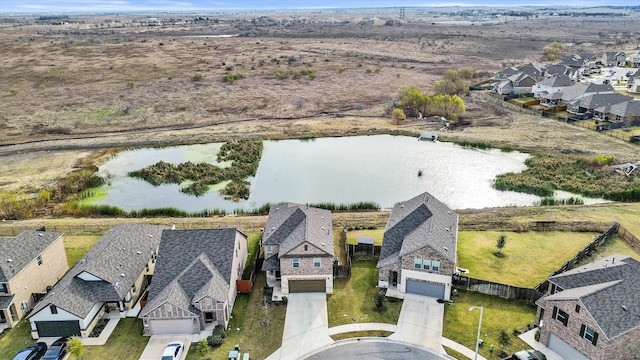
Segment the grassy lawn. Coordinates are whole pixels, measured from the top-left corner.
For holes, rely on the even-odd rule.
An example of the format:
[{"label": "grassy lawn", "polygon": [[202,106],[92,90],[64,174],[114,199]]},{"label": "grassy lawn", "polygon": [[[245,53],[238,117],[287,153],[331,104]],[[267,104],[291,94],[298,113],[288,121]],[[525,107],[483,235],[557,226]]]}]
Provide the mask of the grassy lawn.
[{"label": "grassy lawn", "polygon": [[373,310],[373,299],[376,289],[378,272],[375,266],[378,259],[368,259],[354,258],[352,261],[352,276],[350,279],[340,278],[334,280],[334,294],[328,297],[328,315],[329,327],[358,322],[375,322],[396,324],[398,319],[402,304],[400,300],[393,302],[387,301],[387,311],[380,313]]},{"label": "grassy lawn", "polygon": [[[263,290],[266,279],[264,273],[258,272],[256,276],[253,293],[249,294],[239,294],[234,305],[233,316],[229,324],[231,330],[227,332],[227,336],[222,346],[211,350],[208,356],[214,359],[226,359],[229,351],[235,344],[239,344],[243,352],[249,352],[252,359],[264,359],[280,347],[284,328],[284,323],[286,312],[286,306],[278,305],[261,306],[263,297]],[[200,360],[199,356],[196,352],[196,347],[194,343],[187,356],[187,360]],[[263,320],[270,320],[270,325],[266,326],[260,325]]]},{"label": "grassy lawn", "polygon": [[347,232],[347,243],[355,245],[358,243],[358,238],[362,236],[366,237],[370,237],[374,238],[374,246],[381,246],[383,241],[384,232],[384,228],[380,228],[373,230],[355,230]]},{"label": "grassy lawn", "polygon": [[142,335],[143,327],[141,319],[133,318],[125,318],[120,320],[107,342],[104,346],[85,346],[85,352],[84,359],[101,360],[109,360],[113,359],[126,360],[135,360],[139,359],[150,338]]},{"label": "grassy lawn", "polygon": [[69,267],[73,266],[96,244],[101,237],[101,235],[64,235],[63,240],[64,245]]},{"label": "grassy lawn", "polygon": [[500,348],[497,338],[502,328],[510,335],[511,343],[505,350],[511,353],[521,349],[529,349],[528,345],[515,336],[512,332],[535,322],[536,309],[523,302],[512,300],[466,291],[459,291],[451,305],[445,305],[445,311],[443,336],[461,344],[471,349],[475,349],[475,342],[477,334],[479,315],[479,310],[468,311],[471,306],[484,306],[483,313],[481,336],[485,343],[480,349],[480,354],[489,359],[498,359],[494,352],[489,352],[489,348],[492,343],[496,351]]},{"label": "grassy lawn", "polygon": [[0,360],[11,360],[19,350],[35,342],[35,341],[30,338],[30,329],[29,322],[22,319],[17,325],[0,337]]},{"label": "grassy lawn", "polygon": [[339,264],[342,265],[346,265],[347,263],[347,255],[345,247],[341,245],[341,238],[342,228],[337,227],[339,228],[334,228],[333,232],[334,248],[334,256],[338,258],[339,260]]},{"label": "grassy lawn", "polygon": [[[469,269],[469,276],[476,278],[522,287],[532,287],[545,280],[551,273],[559,268],[594,239],[597,234],[593,233],[559,232],[525,232],[521,233],[489,231],[460,231],[458,237],[458,262],[460,267]],[[501,234],[507,235],[506,243],[502,251],[504,258],[494,256],[496,241]]]},{"label": "grassy lawn", "polygon": [[378,330],[374,331],[357,331],[344,333],[336,334],[330,337],[335,341],[337,341],[351,338],[374,337],[387,337],[394,333],[387,331]]},{"label": "grassy lawn", "polygon": [[253,270],[255,256],[257,252],[261,250],[259,246],[260,239],[262,235],[261,233],[255,233],[248,236],[248,251],[247,262],[246,262],[242,278],[248,280],[250,275]]},{"label": "grassy lawn", "polygon": [[595,261],[611,255],[618,254],[627,255],[640,261],[640,249],[636,247],[632,247],[626,242],[622,238],[615,236],[606,241],[606,242],[592,251],[590,256],[583,259],[578,265],[581,265]]},{"label": "grassy lawn", "polygon": [[453,357],[458,360],[467,360],[468,358],[464,355],[452,349],[445,346],[443,346],[447,354]]}]

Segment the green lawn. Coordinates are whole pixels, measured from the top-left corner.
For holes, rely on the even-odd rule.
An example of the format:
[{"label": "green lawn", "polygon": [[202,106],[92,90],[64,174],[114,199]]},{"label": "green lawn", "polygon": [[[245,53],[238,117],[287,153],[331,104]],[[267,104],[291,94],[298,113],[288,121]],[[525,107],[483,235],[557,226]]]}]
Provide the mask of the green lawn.
[{"label": "green lawn", "polygon": [[374,337],[387,337],[394,333],[393,332],[378,330],[372,331],[358,331],[336,334],[330,337],[335,341],[337,341],[351,338]]},{"label": "green lawn", "polygon": [[[242,279],[248,279],[250,275],[253,270],[254,263],[253,262],[255,258],[257,252],[261,251],[259,244],[262,234],[260,233],[255,233],[248,236],[248,255],[243,274]],[[257,270],[260,271],[260,269]]]},{"label": "green lawn", "polygon": [[630,246],[630,245],[621,238],[617,236],[611,238],[591,252],[590,256],[583,259],[578,265],[581,265],[595,261],[611,255],[618,254],[627,255],[640,261],[640,248]]},{"label": "green lawn", "polygon": [[85,352],[84,359],[99,360],[110,360],[114,359],[125,360],[138,360],[149,340],[149,337],[143,336],[143,327],[141,319],[133,318],[125,318],[120,320],[107,342],[104,346],[85,346]]},{"label": "green lawn", "polygon": [[[226,359],[229,350],[236,344],[240,345],[242,352],[249,352],[252,359],[264,359],[280,347],[284,328],[284,323],[286,312],[286,305],[274,305],[262,306],[263,291],[266,280],[264,273],[257,272],[253,292],[249,294],[238,294],[229,325],[231,329],[227,334],[225,341],[219,348],[212,349],[208,355],[213,359]],[[192,344],[186,360],[199,360],[200,358],[196,351],[196,344]],[[270,325],[264,326],[260,323],[269,319]]]},{"label": "green lawn", "polygon": [[465,355],[445,346],[443,346],[447,354],[453,357],[458,360],[466,360],[468,359]]},{"label": "green lawn", "polygon": [[68,263],[70,268],[78,262],[98,241],[101,237],[101,235],[64,235],[63,240],[64,245]]},{"label": "green lawn", "polygon": [[358,238],[361,236],[370,237],[374,237],[374,246],[381,246],[383,241],[384,231],[384,227],[379,229],[371,230],[355,230],[347,232],[347,243],[354,245],[358,243]]},{"label": "green lawn", "polygon": [[378,272],[375,266],[378,259],[368,259],[354,258],[352,261],[352,278],[338,278],[334,280],[334,294],[328,297],[328,315],[329,327],[358,322],[376,322],[396,324],[398,319],[402,304],[401,299],[394,302],[387,301],[387,311],[380,313],[373,310],[373,300],[376,289]]},{"label": "green lawn", "polygon": [[[469,269],[469,276],[475,278],[522,287],[532,287],[543,281],[551,274],[591,242],[599,234],[591,233],[561,232],[524,232],[520,233],[491,231],[460,231],[458,235],[458,266]],[[501,233],[507,236],[506,244],[502,250],[504,257],[499,258],[494,255],[496,242]]]},{"label": "green lawn", "polygon": [[30,336],[30,326],[28,321],[23,318],[17,325],[0,337],[0,360],[11,360],[19,350],[35,342]]},{"label": "green lawn", "polygon": [[479,310],[468,311],[471,306],[484,306],[483,313],[481,336],[485,343],[479,353],[488,359],[498,359],[494,352],[489,352],[489,347],[493,343],[495,351],[499,349],[497,338],[501,329],[505,330],[510,336],[512,344],[504,350],[510,353],[521,349],[529,349],[528,345],[512,334],[515,329],[521,329],[530,324],[534,324],[536,311],[535,307],[530,306],[523,302],[467,291],[459,291],[452,304],[446,304],[443,331],[443,336],[461,344],[471,349],[475,349],[479,316]]}]

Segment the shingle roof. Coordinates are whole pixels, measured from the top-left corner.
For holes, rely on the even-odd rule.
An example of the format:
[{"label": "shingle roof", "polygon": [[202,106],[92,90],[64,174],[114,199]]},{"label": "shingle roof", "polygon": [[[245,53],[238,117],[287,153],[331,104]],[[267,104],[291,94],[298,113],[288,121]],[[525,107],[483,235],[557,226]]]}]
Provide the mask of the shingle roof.
[{"label": "shingle roof", "polygon": [[618,93],[610,93],[605,94],[597,94],[589,95],[580,99],[579,106],[587,109],[592,110],[604,106],[610,106],[621,103],[628,102],[634,98],[632,97]]},{"label": "shingle roof", "polygon": [[62,237],[62,233],[41,231],[24,231],[13,238],[0,238],[0,282],[8,282],[21,271],[39,255],[52,244],[57,240]]},{"label": "shingle roof", "polygon": [[12,303],[15,296],[16,295],[6,295],[4,296],[0,296],[0,310],[5,310],[9,309],[9,308]]},{"label": "shingle roof", "polygon": [[581,266],[566,272],[550,277],[549,281],[561,287],[563,291],[546,297],[545,301],[572,299],[579,299],[607,337],[611,339],[634,329],[640,329],[640,276],[640,262],[632,258],[622,255],[613,255],[585,266]]},{"label": "shingle roof", "polygon": [[594,109],[603,113],[616,115],[624,117],[629,116],[635,117],[640,116],[640,101],[632,98],[631,100],[618,103],[614,104],[610,104]]},{"label": "shingle roof", "polygon": [[236,246],[236,236],[239,231],[235,228],[219,228],[213,229],[179,230],[166,230],[162,234],[155,271],[150,287],[147,305],[140,314],[142,318],[158,306],[166,302],[172,303],[196,314],[200,312],[193,304],[205,296],[209,296],[220,302],[226,302],[230,286],[232,272],[237,269],[232,269]]},{"label": "shingle roof", "polygon": [[265,259],[262,266],[262,271],[280,271],[280,262],[278,256],[275,254]]},{"label": "shingle roof", "polygon": [[327,210],[315,208],[304,205],[289,203],[283,203],[271,206],[266,227],[265,226],[263,245],[269,245],[270,244],[279,246],[279,250],[278,257],[282,257],[290,251],[304,242],[308,242],[324,252],[329,256],[334,256],[333,245],[333,240],[331,212]]},{"label": "shingle roof", "polygon": [[[54,287],[35,307],[30,316],[34,315],[45,307],[52,304],[83,319],[90,311],[96,302],[113,301],[122,300],[145,268],[159,244],[161,232],[169,227],[165,226],[139,224],[123,224],[110,229],[98,242]],[[85,272],[102,279],[102,281],[86,281],[76,277]]]},{"label": "shingle roof", "polygon": [[594,94],[598,93],[601,94],[614,93],[613,87],[609,84],[582,83],[578,83],[567,87],[562,90],[562,99],[565,101],[571,101],[582,98],[587,94]]},{"label": "shingle roof", "polygon": [[555,64],[547,66],[547,75],[568,75],[572,73],[573,69],[564,64]]},{"label": "shingle roof", "polygon": [[549,86],[554,87],[565,87],[573,85],[573,82],[571,78],[565,75],[554,75],[556,76],[549,77],[539,82],[540,84]]},{"label": "shingle roof", "polygon": [[455,263],[456,257],[458,215],[448,207],[430,194],[426,192],[405,202],[399,203],[393,208],[386,226],[379,260],[377,266],[378,268],[392,264],[401,260],[401,257],[415,251],[428,246],[453,263]]}]

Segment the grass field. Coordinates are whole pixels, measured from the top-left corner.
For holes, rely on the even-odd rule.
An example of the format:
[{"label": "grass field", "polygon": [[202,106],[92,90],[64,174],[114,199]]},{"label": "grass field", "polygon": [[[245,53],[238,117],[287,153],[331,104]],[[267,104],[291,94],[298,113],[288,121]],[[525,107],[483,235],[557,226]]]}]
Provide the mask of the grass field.
[{"label": "grass field", "polygon": [[348,279],[342,278],[338,278],[334,280],[334,294],[329,297],[327,302],[329,327],[347,324],[355,322],[376,322],[396,324],[399,316],[402,304],[400,300],[393,302],[387,301],[387,311],[380,313],[373,310],[373,299],[376,291],[377,279],[376,259],[365,259],[357,258],[352,260],[352,277]]},{"label": "grass field", "polygon": [[19,350],[35,342],[30,338],[30,327],[29,322],[23,319],[17,323],[17,325],[0,337],[0,360],[11,360]]},{"label": "grass field", "polygon": [[516,350],[529,348],[527,344],[522,341],[513,334],[513,330],[520,329],[535,322],[536,308],[522,302],[466,291],[459,291],[452,304],[445,306],[445,313],[443,331],[443,336],[461,344],[471,349],[475,349],[475,344],[479,315],[479,310],[468,311],[471,306],[484,306],[481,335],[485,344],[480,350],[480,354],[489,359],[497,359],[496,352],[489,353],[490,344],[494,345],[495,350],[499,349],[497,338],[503,328],[510,336],[512,343],[505,351],[512,352]]},{"label": "grass field", "polygon": [[383,241],[384,233],[384,228],[381,228],[373,230],[355,230],[347,232],[347,244],[352,244],[354,245],[358,243],[358,238],[362,236],[367,237],[374,237],[374,246],[381,246]]},{"label": "grass field", "polygon": [[391,332],[379,330],[374,331],[359,331],[343,333],[332,335],[331,338],[335,341],[337,341],[351,338],[374,337],[388,337],[393,333]]},{"label": "grass field", "polygon": [[74,266],[98,241],[102,235],[64,235],[63,240],[68,263],[70,268]]},{"label": "grass field", "polygon": [[636,259],[640,261],[640,248],[632,246],[621,238],[616,236],[608,240],[603,244],[591,252],[590,256],[582,260],[579,265],[592,262],[609,256],[619,254],[629,256]]},{"label": "grass field", "polygon": [[[522,287],[532,287],[545,280],[551,273],[559,268],[569,259],[591,242],[598,234],[591,233],[547,232],[524,232],[520,233],[489,231],[460,231],[458,237],[458,262],[460,267],[469,269],[470,277]],[[495,257],[497,238],[503,234],[507,236],[506,244],[502,250],[503,258]]]},{"label": "grass field", "polygon": [[142,335],[143,325],[141,319],[133,318],[125,318],[120,320],[107,342],[104,346],[85,346],[85,354],[83,359],[100,360],[109,360],[113,359],[126,360],[135,360],[139,359],[150,338]]}]

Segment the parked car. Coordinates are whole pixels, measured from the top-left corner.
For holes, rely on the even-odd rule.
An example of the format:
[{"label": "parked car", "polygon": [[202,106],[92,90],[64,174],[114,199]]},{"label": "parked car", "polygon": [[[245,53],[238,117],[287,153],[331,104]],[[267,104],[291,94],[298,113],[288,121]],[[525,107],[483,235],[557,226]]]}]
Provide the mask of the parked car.
[{"label": "parked car", "polygon": [[13,360],[40,360],[47,351],[47,347],[46,343],[42,342],[38,342],[31,345],[21,350],[14,356]]},{"label": "parked car", "polygon": [[67,342],[69,339],[69,337],[62,337],[53,342],[48,348],[42,360],[62,360],[67,353]]},{"label": "parked car", "polygon": [[161,360],[180,360],[184,349],[184,343],[179,341],[175,341],[177,342],[171,342],[167,344],[161,358]]},{"label": "parked car", "polygon": [[546,360],[546,356],[542,353],[536,350],[522,350],[513,354],[511,358],[513,360]]}]

